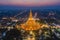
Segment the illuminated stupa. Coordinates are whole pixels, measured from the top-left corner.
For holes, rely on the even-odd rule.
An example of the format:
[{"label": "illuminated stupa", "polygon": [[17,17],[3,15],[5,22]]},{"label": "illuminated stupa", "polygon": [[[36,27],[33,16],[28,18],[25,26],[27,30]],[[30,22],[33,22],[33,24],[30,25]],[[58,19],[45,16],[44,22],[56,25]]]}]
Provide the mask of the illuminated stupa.
[{"label": "illuminated stupa", "polygon": [[38,23],[36,21],[33,17],[32,15],[32,11],[30,9],[30,14],[28,19],[26,23],[22,24],[21,23],[21,27],[22,29],[32,31],[33,30],[37,30],[41,28],[41,25]]}]

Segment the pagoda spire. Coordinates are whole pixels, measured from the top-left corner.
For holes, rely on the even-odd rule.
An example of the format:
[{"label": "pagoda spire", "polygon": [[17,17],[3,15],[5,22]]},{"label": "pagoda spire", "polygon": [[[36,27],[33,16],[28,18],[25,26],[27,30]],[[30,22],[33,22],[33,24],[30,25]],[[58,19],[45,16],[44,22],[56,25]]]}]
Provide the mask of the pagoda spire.
[{"label": "pagoda spire", "polygon": [[32,11],[30,9],[30,13],[29,18],[33,18]]}]

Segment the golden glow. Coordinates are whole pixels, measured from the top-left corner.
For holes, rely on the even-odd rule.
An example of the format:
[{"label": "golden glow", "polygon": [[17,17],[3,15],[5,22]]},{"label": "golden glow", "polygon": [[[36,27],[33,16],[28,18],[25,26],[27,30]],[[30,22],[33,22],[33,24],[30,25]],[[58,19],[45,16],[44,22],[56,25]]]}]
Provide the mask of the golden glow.
[{"label": "golden glow", "polygon": [[34,36],[33,38],[28,37],[27,40],[35,40]]},{"label": "golden glow", "polygon": [[28,36],[27,39],[28,40],[35,40],[35,33],[32,31],[30,31],[30,35],[32,35],[32,37]]},{"label": "golden glow", "polygon": [[28,19],[26,23],[22,24],[21,23],[21,28],[25,30],[31,30],[29,31],[33,30],[37,30],[41,28],[41,25],[39,23],[35,22],[35,20],[32,15],[32,11],[30,9],[30,14]]}]

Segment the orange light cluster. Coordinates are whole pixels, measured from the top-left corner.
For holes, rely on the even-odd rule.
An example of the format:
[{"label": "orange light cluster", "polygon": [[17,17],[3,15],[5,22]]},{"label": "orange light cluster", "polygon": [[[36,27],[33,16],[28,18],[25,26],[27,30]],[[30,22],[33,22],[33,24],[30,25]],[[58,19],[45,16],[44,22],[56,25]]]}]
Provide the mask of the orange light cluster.
[{"label": "orange light cluster", "polygon": [[32,30],[37,30],[41,28],[41,25],[37,26],[39,25],[34,25],[33,23],[33,26],[29,25],[31,26],[27,25],[22,25],[21,28],[25,30],[31,31]]},{"label": "orange light cluster", "polygon": [[35,22],[35,20],[32,15],[32,12],[30,10],[30,14],[28,19],[26,23],[22,24],[21,23],[21,28],[25,30],[37,30],[41,28],[41,25],[39,23]]}]

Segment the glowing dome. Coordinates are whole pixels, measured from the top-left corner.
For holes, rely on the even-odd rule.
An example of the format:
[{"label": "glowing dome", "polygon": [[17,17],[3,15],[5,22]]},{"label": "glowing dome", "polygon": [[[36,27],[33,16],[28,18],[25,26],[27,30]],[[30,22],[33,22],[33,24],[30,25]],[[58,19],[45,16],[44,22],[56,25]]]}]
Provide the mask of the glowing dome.
[{"label": "glowing dome", "polygon": [[32,11],[30,9],[30,14],[28,19],[26,23],[22,24],[21,23],[21,28],[25,30],[31,30],[29,31],[33,30],[37,30],[41,28],[41,25],[35,21],[35,20],[32,15]]}]

